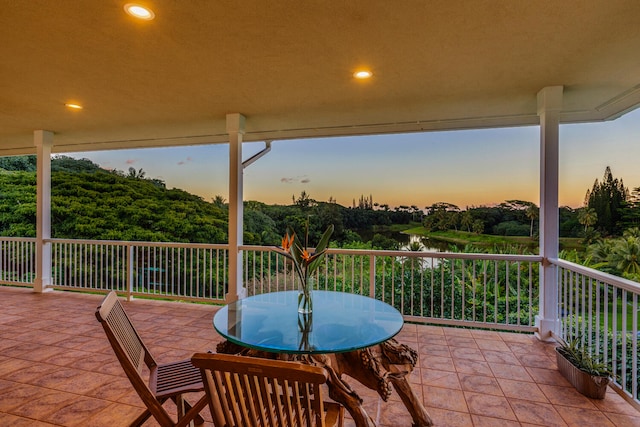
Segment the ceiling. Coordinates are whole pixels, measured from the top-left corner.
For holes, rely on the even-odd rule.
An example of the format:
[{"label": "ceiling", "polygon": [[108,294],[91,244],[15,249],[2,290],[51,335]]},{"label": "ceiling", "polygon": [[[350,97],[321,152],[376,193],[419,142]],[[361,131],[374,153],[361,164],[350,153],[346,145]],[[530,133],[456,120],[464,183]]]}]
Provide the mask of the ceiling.
[{"label": "ceiling", "polygon": [[[322,1],[262,0],[160,0],[139,2],[152,8],[156,16],[153,21],[138,21],[123,12],[126,1],[31,0],[27,1],[0,0],[0,156],[34,152],[33,130],[54,131],[54,153],[155,146],[184,145],[227,142],[226,114],[239,113],[246,117],[245,141],[525,125],[538,123],[536,95],[544,86],[564,86],[563,123],[614,119],[640,103],[640,2],[636,0],[438,0],[326,0]],[[357,81],[352,73],[363,66],[375,73],[368,81]],[[84,110],[73,111],[63,106],[70,101],[84,105]]]}]

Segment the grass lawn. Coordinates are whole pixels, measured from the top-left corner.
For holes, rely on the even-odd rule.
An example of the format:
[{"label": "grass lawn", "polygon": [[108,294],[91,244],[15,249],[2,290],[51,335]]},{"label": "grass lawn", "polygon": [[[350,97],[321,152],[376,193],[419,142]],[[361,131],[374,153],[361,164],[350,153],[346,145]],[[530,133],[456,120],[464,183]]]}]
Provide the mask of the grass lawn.
[{"label": "grass lawn", "polygon": [[[539,242],[537,238],[531,238],[527,236],[504,236],[481,234],[463,231],[455,231],[451,230],[432,232],[428,231],[422,226],[415,227],[402,230],[402,233],[419,235],[431,239],[445,242],[462,247],[468,244],[480,246],[489,246],[510,244],[513,245],[522,245],[530,247],[537,247]],[[560,245],[562,249],[584,249],[579,238],[560,238]]]}]

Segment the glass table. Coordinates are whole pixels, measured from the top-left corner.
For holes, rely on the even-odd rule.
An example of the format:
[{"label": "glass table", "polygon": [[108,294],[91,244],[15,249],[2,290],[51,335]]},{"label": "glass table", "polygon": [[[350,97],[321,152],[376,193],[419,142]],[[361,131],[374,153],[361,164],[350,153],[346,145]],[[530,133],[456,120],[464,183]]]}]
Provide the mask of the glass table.
[{"label": "glass table", "polygon": [[410,413],[416,427],[427,427],[433,424],[419,397],[414,393],[406,377],[413,369],[417,361],[417,352],[406,345],[398,343],[393,337],[403,328],[404,320],[399,311],[386,303],[364,296],[332,291],[313,291],[313,313],[300,315],[297,310],[298,291],[285,291],[257,295],[238,300],[220,309],[213,318],[213,326],[226,340],[218,345],[217,352],[260,357],[302,361],[311,364],[324,367],[329,374],[328,385],[330,397],[345,406],[352,416],[357,427],[375,427],[375,422],[366,412],[358,395],[341,377],[345,374],[378,393],[385,402],[395,390]]},{"label": "glass table", "polygon": [[215,316],[213,321],[215,329],[230,342],[257,350],[269,352],[293,354],[326,354],[352,351],[376,345],[393,337],[403,328],[404,320],[399,311],[387,304],[372,298],[340,292],[320,291],[313,291],[313,312],[309,314],[298,314],[297,309],[298,292],[294,291],[261,294],[238,300],[220,309]]}]

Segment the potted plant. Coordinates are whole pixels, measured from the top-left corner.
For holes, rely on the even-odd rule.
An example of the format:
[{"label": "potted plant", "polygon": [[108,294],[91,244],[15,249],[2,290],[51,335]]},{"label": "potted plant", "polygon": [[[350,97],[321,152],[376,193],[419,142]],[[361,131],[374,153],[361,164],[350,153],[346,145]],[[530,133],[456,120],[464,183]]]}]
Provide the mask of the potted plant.
[{"label": "potted plant", "polygon": [[580,337],[575,337],[568,341],[560,340],[560,346],[556,347],[556,357],[558,368],[562,375],[581,393],[589,398],[602,399],[605,397],[606,389],[610,381],[611,372],[606,364],[602,363],[598,357],[592,356],[588,350],[582,344]]}]

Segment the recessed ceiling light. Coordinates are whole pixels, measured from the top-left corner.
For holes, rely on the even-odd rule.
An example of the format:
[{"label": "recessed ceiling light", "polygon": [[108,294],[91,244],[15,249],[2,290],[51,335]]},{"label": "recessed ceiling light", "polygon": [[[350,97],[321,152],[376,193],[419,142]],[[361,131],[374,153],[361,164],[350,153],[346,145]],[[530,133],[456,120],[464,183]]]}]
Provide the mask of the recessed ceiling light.
[{"label": "recessed ceiling light", "polygon": [[65,106],[71,109],[78,110],[80,110],[84,108],[80,105],[75,103],[65,103]]},{"label": "recessed ceiling light", "polygon": [[137,4],[128,3],[124,7],[125,11],[130,15],[136,18],[144,20],[150,20],[154,19],[155,15],[152,10]]},{"label": "recessed ceiling light", "polygon": [[357,79],[366,79],[371,78],[373,74],[371,71],[367,70],[358,70],[352,75]]}]

